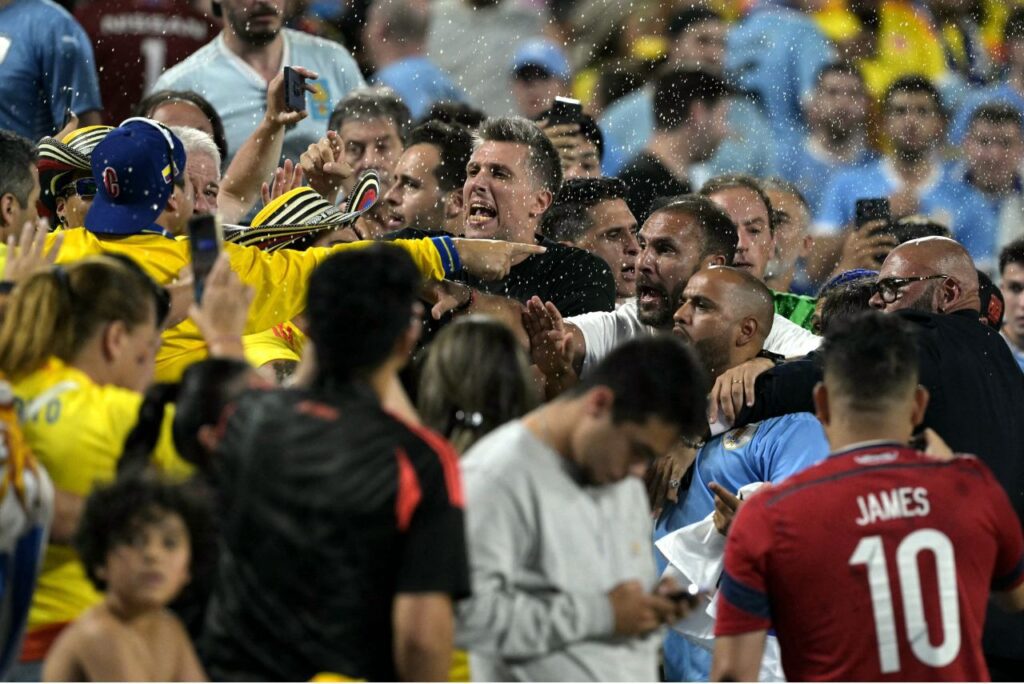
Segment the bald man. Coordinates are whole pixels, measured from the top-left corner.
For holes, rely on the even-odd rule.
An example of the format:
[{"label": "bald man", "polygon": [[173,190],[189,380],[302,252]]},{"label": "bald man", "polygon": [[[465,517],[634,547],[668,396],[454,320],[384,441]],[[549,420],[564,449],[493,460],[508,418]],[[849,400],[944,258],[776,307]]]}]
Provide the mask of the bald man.
[{"label": "bald man", "polygon": [[[1024,378],[1009,349],[997,332],[979,321],[978,281],[974,264],[963,247],[951,239],[930,237],[907,242],[894,249],[882,264],[871,306],[909,321],[917,331],[921,383],[932,396],[920,428],[931,427],[957,452],[978,455],[990,468],[1006,490],[1019,518],[1024,520]],[[735,424],[739,425],[773,416],[813,409],[811,394],[822,373],[815,362],[804,360],[772,368],[756,379],[753,406],[739,409]],[[992,671],[1024,672],[1024,617],[989,611],[983,646]]]},{"label": "bald man", "polygon": [[875,293],[871,300],[871,307],[887,312],[913,310],[942,314],[960,311],[980,311],[978,276],[973,261],[964,247],[952,239],[937,237],[926,237],[901,244],[888,255],[879,272]]},{"label": "bald man", "polygon": [[[714,494],[709,487],[713,481],[733,494],[746,484],[757,482],[777,482],[821,460],[830,451],[821,424],[810,412],[773,418],[713,437],[698,450],[689,487],[677,502],[664,508],[656,524],[655,539],[703,519],[714,511]],[[683,292],[681,305],[674,315],[673,333],[693,345],[703,365],[712,378],[759,355],[773,324],[774,308],[772,293],[760,280],[747,271],[725,266],[714,266],[696,272],[689,280]],[[669,681],[707,681],[710,672],[711,652],[694,645],[675,632],[670,632],[665,643],[666,675]],[[658,553],[659,568],[664,571],[667,561]]]}]

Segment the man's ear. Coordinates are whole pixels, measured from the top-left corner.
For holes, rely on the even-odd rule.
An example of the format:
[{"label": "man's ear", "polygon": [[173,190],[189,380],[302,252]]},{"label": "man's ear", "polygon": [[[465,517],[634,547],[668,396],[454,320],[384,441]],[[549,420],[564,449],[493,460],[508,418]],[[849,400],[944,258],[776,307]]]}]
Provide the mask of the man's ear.
[{"label": "man's ear", "polygon": [[912,414],[912,420],[915,428],[922,423],[925,415],[930,398],[930,393],[924,386],[918,385],[915,390],[914,403]]},{"label": "man's ear", "polygon": [[60,222],[69,228],[72,226],[67,226],[67,220],[65,215],[65,211],[67,200],[63,197],[57,197],[55,204],[55,212]]},{"label": "man's ear", "polygon": [[600,385],[591,389],[584,395],[585,411],[588,416],[595,418],[600,418],[611,412],[612,407],[614,403],[614,392],[607,386]]},{"label": "man's ear", "polygon": [[749,343],[758,331],[759,326],[755,318],[748,317],[743,319],[740,325],[736,341],[736,347],[742,347]]},{"label": "man's ear", "polygon": [[701,266],[702,269],[707,268],[711,266],[722,266],[727,265],[727,261],[725,255],[711,255],[705,259]]},{"label": "man's ear", "polygon": [[827,388],[823,382],[818,382],[815,386],[812,394],[813,402],[815,409],[815,414],[819,421],[824,427],[830,424],[830,408],[828,392]]},{"label": "man's ear", "polygon": [[804,236],[799,253],[799,257],[806,259],[809,255],[814,245],[814,240],[813,236],[808,234]]},{"label": "man's ear", "polygon": [[12,193],[5,193],[0,196],[0,226],[13,226],[16,216],[20,210],[20,204]]},{"label": "man's ear", "polygon": [[553,194],[547,190],[539,190],[534,192],[530,200],[531,211],[530,212],[530,217],[537,218],[543,215],[551,205],[553,201]]},{"label": "man's ear", "polygon": [[462,213],[464,205],[464,201],[461,187],[447,193],[444,199],[444,214],[446,219],[454,219],[459,217]]},{"label": "man's ear", "polygon": [[962,287],[953,278],[945,278],[939,288],[940,299],[936,306],[939,313],[944,313],[955,303],[960,299],[963,291]]}]

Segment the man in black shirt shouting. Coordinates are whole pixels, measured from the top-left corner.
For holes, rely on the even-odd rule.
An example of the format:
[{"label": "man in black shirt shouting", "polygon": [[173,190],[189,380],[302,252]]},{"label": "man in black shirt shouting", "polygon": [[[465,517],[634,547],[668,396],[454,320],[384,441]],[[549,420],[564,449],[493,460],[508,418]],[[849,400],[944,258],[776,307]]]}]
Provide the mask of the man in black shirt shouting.
[{"label": "man in black shirt shouting", "polygon": [[452,652],[453,624],[452,601],[469,595],[461,484],[456,454],[443,439],[388,412],[398,376],[419,336],[421,277],[410,258],[393,246],[384,244],[330,258],[311,275],[308,298],[309,336],[316,349],[316,376],[312,389],[257,392],[242,398],[228,421],[216,473],[224,504],[222,556],[201,648],[211,676],[219,680],[307,681],[320,672],[367,680],[446,680]]}]

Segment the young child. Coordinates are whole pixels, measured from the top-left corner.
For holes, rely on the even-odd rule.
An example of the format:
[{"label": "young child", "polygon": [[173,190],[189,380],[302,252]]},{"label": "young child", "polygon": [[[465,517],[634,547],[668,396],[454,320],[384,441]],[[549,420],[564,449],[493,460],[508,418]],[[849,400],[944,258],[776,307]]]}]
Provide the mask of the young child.
[{"label": "young child", "polygon": [[106,594],[103,602],[85,613],[62,633],[45,659],[43,681],[203,681],[207,678],[181,622],[166,607],[189,582],[192,568],[201,567],[191,550],[208,548],[202,541],[210,529],[210,511],[198,500],[188,495],[180,485],[170,485],[151,478],[131,477],[95,491],[87,500],[75,542],[91,581]]}]

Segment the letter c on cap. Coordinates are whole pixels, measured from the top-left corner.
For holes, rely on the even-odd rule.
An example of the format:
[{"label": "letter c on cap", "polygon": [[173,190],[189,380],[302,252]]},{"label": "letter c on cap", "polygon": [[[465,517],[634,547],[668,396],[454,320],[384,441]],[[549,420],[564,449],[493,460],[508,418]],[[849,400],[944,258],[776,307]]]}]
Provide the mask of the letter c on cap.
[{"label": "letter c on cap", "polygon": [[108,195],[113,198],[118,198],[120,191],[116,170],[108,166],[103,170],[103,183]]}]

